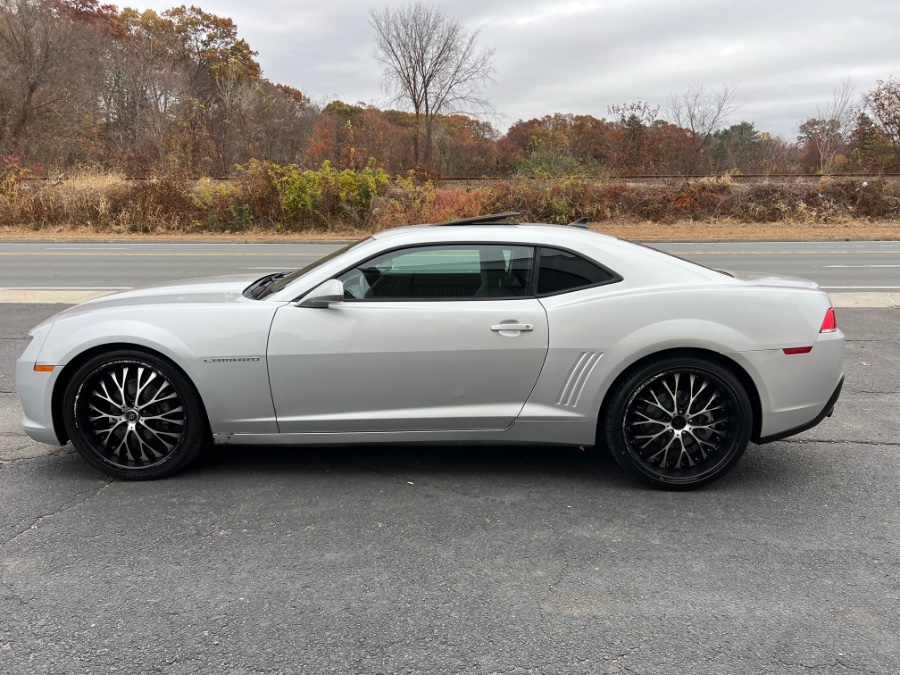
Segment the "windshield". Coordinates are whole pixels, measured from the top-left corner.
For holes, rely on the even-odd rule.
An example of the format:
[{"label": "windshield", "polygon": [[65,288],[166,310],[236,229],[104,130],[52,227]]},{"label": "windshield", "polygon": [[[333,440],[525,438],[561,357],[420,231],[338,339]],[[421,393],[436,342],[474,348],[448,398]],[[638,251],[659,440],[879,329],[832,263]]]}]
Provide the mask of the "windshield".
[{"label": "windshield", "polygon": [[256,299],[262,299],[270,295],[278,292],[284,289],[292,282],[318,267],[369,240],[369,238],[352,243],[314,261],[309,264],[273,281]]}]

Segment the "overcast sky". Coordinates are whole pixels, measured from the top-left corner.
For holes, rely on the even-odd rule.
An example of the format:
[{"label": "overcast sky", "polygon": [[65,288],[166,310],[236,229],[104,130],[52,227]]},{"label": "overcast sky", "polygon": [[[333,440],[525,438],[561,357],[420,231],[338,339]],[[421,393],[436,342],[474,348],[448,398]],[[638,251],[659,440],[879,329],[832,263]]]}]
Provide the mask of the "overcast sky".
[{"label": "overcast sky", "polygon": [[[740,107],[728,122],[751,121],[760,129],[794,140],[799,124],[830,100],[835,84],[850,75],[860,93],[872,89],[879,78],[900,77],[900,0],[567,0],[448,0],[438,4],[446,15],[457,19],[471,30],[481,29],[480,45],[496,48],[496,84],[485,90],[500,116],[493,124],[503,130],[516,121],[558,112],[608,117],[607,106],[637,99],[664,106],[670,95],[698,82],[712,88],[727,84],[736,85]],[[389,98],[381,91],[379,66],[372,58],[373,32],[367,21],[369,9],[402,2],[365,3],[348,0],[187,0],[216,15],[231,17],[254,50],[267,79],[296,87],[318,102],[338,98],[349,103],[364,102],[387,108]],[[131,3],[120,0],[120,5],[163,10],[181,2],[146,0]]]}]

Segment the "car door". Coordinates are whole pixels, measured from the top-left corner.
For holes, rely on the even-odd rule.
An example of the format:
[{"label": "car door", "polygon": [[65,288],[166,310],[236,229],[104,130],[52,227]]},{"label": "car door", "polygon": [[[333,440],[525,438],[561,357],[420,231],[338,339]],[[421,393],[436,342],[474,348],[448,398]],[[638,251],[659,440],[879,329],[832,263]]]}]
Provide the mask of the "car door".
[{"label": "car door", "polygon": [[286,305],[275,312],[267,355],[279,430],[283,433],[414,431],[504,429],[514,421],[538,380],[548,347],[547,313],[531,291],[534,250],[528,246],[473,244],[409,247],[379,255],[337,277],[344,284],[345,300],[324,309]]}]

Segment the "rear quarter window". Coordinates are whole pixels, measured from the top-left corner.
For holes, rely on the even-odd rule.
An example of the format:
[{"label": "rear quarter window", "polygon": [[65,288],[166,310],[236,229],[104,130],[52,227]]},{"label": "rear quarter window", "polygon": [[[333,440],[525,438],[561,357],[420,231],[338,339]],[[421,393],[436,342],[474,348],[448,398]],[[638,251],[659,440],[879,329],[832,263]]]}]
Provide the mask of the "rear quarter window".
[{"label": "rear quarter window", "polygon": [[552,248],[542,247],[539,251],[537,290],[537,295],[548,295],[619,281],[621,277],[591,261],[571,252]]}]

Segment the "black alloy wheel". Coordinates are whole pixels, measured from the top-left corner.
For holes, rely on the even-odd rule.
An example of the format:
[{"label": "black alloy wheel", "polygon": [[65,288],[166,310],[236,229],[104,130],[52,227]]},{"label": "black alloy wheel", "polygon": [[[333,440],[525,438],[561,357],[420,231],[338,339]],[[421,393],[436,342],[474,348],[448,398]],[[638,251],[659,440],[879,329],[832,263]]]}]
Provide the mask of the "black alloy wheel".
[{"label": "black alloy wheel", "polygon": [[670,357],[651,362],[633,372],[613,396],[603,423],[605,440],[617,462],[633,476],[656,487],[678,490],[692,489],[718,480],[734,466],[747,447],[752,429],[752,409],[747,392],[731,371],[714,361],[693,357]]},{"label": "black alloy wheel", "polygon": [[76,449],[91,465],[112,476],[130,480],[157,478],[177,471],[193,459],[209,438],[208,425],[196,390],[182,372],[167,361],[148,353],[122,350],[96,356],[79,367],[69,382],[64,398],[64,419],[67,431]]}]

